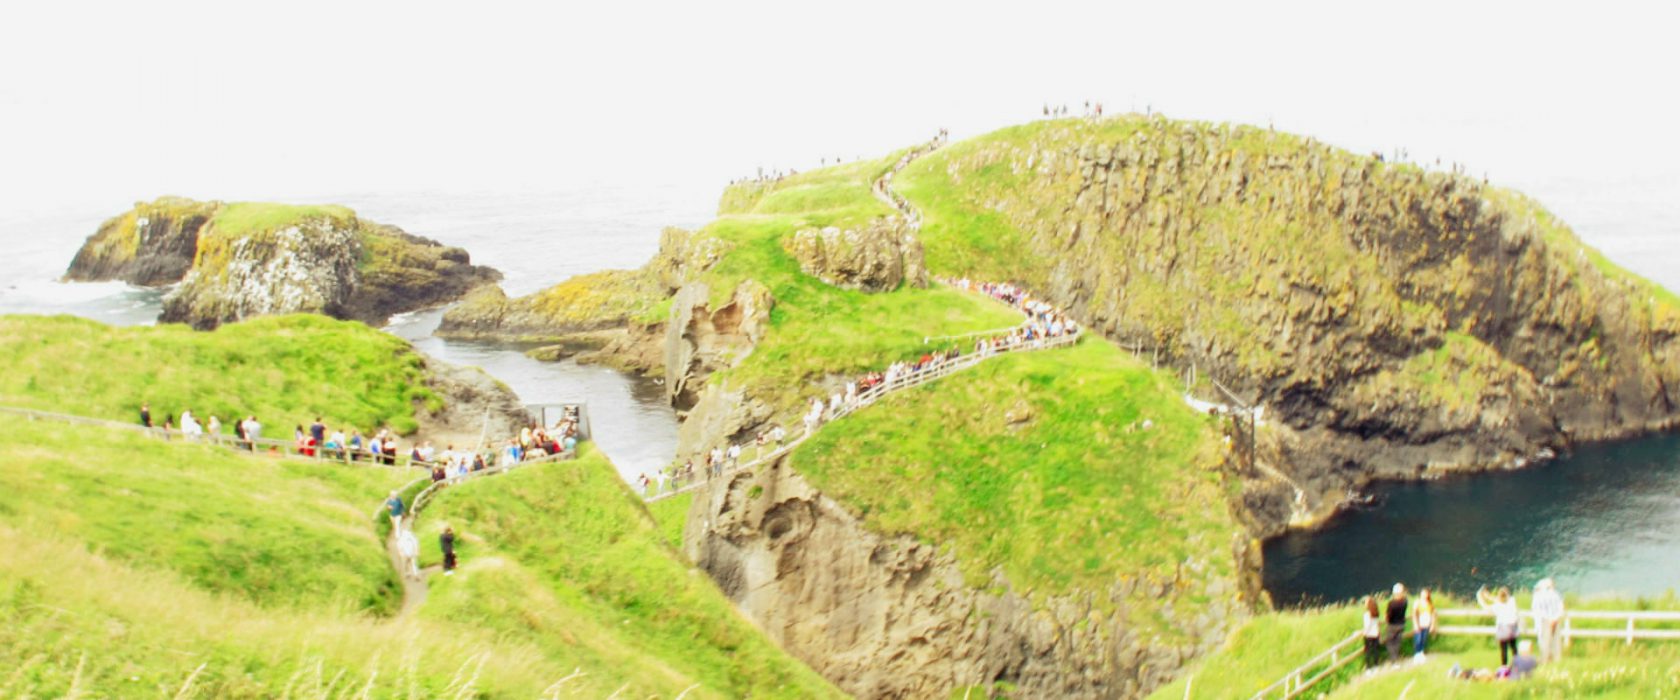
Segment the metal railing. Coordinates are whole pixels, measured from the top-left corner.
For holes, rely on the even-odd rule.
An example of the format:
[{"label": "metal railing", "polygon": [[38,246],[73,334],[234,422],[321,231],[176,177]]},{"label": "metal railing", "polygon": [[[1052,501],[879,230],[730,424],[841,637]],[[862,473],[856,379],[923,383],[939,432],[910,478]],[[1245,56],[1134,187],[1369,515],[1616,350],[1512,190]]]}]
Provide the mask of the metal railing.
[{"label": "metal railing", "polygon": [[1078,331],[1065,335],[1020,341],[961,356],[920,371],[906,373],[858,393],[855,399],[845,403],[825,416],[822,422],[808,428],[791,442],[786,442],[769,453],[742,464],[720,468],[714,467],[706,473],[678,475],[656,492],[643,491],[643,498],[648,502],[655,502],[700,488],[715,478],[721,478],[752,469],[781,458],[813,435],[821,426],[844,417],[877,401],[888,394],[923,385],[977,365],[989,358],[1013,352],[1033,351],[1067,346],[1076,343],[1081,335]]}]

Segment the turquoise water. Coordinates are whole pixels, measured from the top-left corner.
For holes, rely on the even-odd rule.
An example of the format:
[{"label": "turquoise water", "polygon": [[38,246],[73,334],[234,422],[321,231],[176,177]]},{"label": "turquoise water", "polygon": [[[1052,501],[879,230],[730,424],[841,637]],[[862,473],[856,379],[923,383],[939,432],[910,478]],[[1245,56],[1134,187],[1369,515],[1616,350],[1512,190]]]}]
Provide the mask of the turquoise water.
[{"label": "turquoise water", "polygon": [[1277,604],[1287,606],[1340,601],[1389,588],[1395,581],[1468,594],[1485,584],[1529,588],[1541,577],[1552,576],[1567,593],[1655,596],[1680,588],[1680,436],[1672,434],[1625,442],[1583,447],[1568,456],[1520,471],[1479,474],[1427,482],[1384,484],[1373,489],[1380,502],[1372,508],[1344,513],[1318,531],[1289,534],[1266,543],[1264,583]]}]

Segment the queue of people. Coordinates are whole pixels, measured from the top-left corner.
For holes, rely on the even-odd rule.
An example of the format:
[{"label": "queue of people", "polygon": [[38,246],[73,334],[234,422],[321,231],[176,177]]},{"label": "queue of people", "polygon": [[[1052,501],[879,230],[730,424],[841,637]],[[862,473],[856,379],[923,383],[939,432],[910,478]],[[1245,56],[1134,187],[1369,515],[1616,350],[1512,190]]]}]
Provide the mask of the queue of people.
[{"label": "queue of people", "polygon": [[[395,433],[383,428],[367,436],[355,428],[330,428],[319,415],[307,426],[299,424],[294,427],[292,452],[301,456],[341,461],[397,466],[405,453],[408,466],[431,469],[435,480],[457,477],[486,468],[492,463],[502,466],[574,450],[579,439],[579,415],[577,406],[568,406],[554,425],[545,428],[535,423],[527,425],[499,453],[457,449],[452,445],[439,454],[430,441],[416,441],[404,452]],[[185,439],[232,446],[248,451],[278,453],[281,443],[263,440],[264,426],[254,414],[233,422],[233,436],[223,436],[223,422],[214,414],[201,423],[189,409],[181,412],[178,430],[174,415],[166,415],[160,423],[155,422],[149,402],[142,402],[139,412],[140,425],[161,433],[168,440],[177,432]]]},{"label": "queue of people", "polygon": [[[1533,642],[1518,639],[1522,632],[1522,616],[1512,592],[1506,586],[1491,592],[1484,588],[1475,594],[1478,605],[1493,616],[1495,641],[1500,653],[1499,667],[1491,669],[1466,669],[1455,665],[1451,677],[1478,680],[1524,678],[1543,663],[1553,663],[1562,659],[1563,627],[1566,611],[1562,597],[1550,578],[1537,582],[1531,604],[1531,615],[1537,628],[1533,631],[1540,650],[1537,656],[1532,653]],[[1427,589],[1421,590],[1415,603],[1409,598],[1404,585],[1396,582],[1386,603],[1380,603],[1376,595],[1364,599],[1361,632],[1364,642],[1365,668],[1373,669],[1385,661],[1392,663],[1401,659],[1407,623],[1411,624],[1412,656],[1422,659],[1435,633],[1438,618],[1431,592]]]},{"label": "queue of people", "polygon": [[[837,386],[827,397],[814,397],[801,418],[806,435],[812,433],[823,425],[873,401],[882,394],[909,385],[963,360],[965,353],[954,342],[943,347],[925,350],[916,357],[895,362],[882,369],[858,375]],[[981,337],[974,343],[973,354],[983,357],[1027,347],[1040,347],[1046,339],[1077,335],[1082,328],[1057,306],[1035,297],[1023,287],[1009,283],[976,282],[963,278],[940,280],[956,288],[986,295],[1013,307],[1025,316],[1023,323],[1006,333]],[[686,487],[703,475],[708,481],[740,466],[744,445],[732,442],[690,455],[683,463],[654,474],[643,473],[633,480],[633,486],[646,497]],[[787,430],[778,424],[758,432],[753,441],[755,459],[765,454],[772,444],[779,450],[787,440]],[[935,143],[945,138],[943,132]]]}]

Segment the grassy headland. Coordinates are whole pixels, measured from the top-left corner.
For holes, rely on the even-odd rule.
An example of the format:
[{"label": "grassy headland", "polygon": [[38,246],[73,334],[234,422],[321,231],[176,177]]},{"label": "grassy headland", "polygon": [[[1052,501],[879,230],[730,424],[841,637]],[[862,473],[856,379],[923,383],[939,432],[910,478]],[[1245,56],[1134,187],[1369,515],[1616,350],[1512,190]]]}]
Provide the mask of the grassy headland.
[{"label": "grassy headland", "polygon": [[141,402],[150,402],[155,425],[187,408],[202,422],[213,415],[222,419],[225,434],[232,435],[234,419],[255,413],[264,425],[266,437],[289,437],[293,427],[323,415],[332,426],[353,426],[365,431],[386,425],[405,435],[417,429],[416,408],[441,400],[424,383],[423,359],[405,341],[362,324],[309,315],[257,318],[205,333],[176,325],[118,328],[72,317],[0,316],[0,404],[125,421],[137,421]]},{"label": "grassy headland", "polygon": [[[1218,434],[1210,420],[1195,413],[1176,396],[1170,376],[1156,372],[1109,344],[1093,338],[1069,350],[1004,356],[927,386],[885,399],[878,405],[829,426],[794,453],[794,467],[881,532],[909,533],[954,551],[971,585],[985,586],[994,568],[1001,568],[1015,588],[1039,598],[1080,590],[1097,591],[1121,579],[1175,581],[1186,564],[1204,577],[1230,577],[1235,571],[1231,534],[1237,530],[1218,471],[1222,457]],[[1127,604],[1134,612],[1174,604],[1140,588]],[[1097,605],[1105,609],[1115,601],[1097,595]],[[1171,624],[1161,624],[1155,631],[1170,634]]]},{"label": "grassy headland", "polygon": [[567,677],[562,689],[603,696],[628,686],[640,697],[673,697],[696,684],[689,697],[825,697],[839,694],[740,618],[709,581],[678,561],[646,513],[602,456],[586,448],[577,462],[546,465],[457,487],[445,492],[421,520],[429,562],[436,561],[435,531],[447,521],[463,533],[464,570],[455,577],[433,576],[431,596],[417,619],[389,620],[401,596],[380,535],[383,518],[372,513],[388,491],[414,475],[405,471],[275,460],[119,431],[88,438],[86,429],[0,415],[0,514],[9,552],[0,569],[0,667],[0,696],[161,694],[173,697],[540,697]]},{"label": "grassy headland", "polygon": [[712,290],[714,308],[723,305],[739,283],[750,278],[766,286],[775,301],[769,333],[739,365],[713,375],[710,381],[748,388],[749,395],[768,401],[790,420],[798,411],[812,383],[834,375],[856,375],[926,351],[926,337],[1011,326],[1020,322],[1019,315],[991,301],[936,285],[926,289],[906,287],[879,295],[834,287],[804,272],[786,247],[795,232],[807,228],[860,226],[893,212],[870,195],[870,184],[896,160],[891,157],[793,175],[773,183],[738,184],[725,193],[718,218],[695,235],[721,241],[722,259],[698,277]]},{"label": "grassy headland", "polygon": [[422,616],[426,619],[478,625],[495,631],[501,638],[532,644],[557,666],[589,669],[577,686],[608,694],[620,688],[628,697],[672,696],[693,685],[692,697],[835,697],[841,695],[809,669],[781,652],[735,610],[708,579],[680,559],[642,505],[601,455],[586,445],[576,461],[544,465],[448,489],[427,509],[420,528],[425,563],[440,560],[435,537],[447,523],[461,535],[462,573],[451,578],[435,577]]}]

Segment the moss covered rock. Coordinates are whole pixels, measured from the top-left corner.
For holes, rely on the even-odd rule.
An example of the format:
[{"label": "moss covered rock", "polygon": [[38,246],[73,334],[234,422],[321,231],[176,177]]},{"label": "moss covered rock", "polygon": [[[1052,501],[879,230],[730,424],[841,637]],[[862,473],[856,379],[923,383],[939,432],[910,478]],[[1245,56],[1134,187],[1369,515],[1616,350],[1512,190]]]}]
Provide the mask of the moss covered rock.
[{"label": "moss covered rock", "polygon": [[132,210],[104,222],[77,253],[65,275],[69,281],[96,281],[119,280],[142,286],[168,285],[180,280],[192,264],[200,231],[217,209],[217,204],[172,197],[163,197],[151,202],[138,202]]},{"label": "moss covered rock", "polygon": [[[1308,507],[1321,513],[1370,478],[1414,476],[1433,469],[1503,467],[1573,442],[1623,436],[1672,424],[1680,414],[1680,305],[1669,293],[1606,262],[1538,204],[1478,180],[1349,153],[1306,138],[1258,128],[1128,117],[1041,122],[954,144],[912,164],[898,177],[898,189],[927,213],[922,235],[929,264],[938,273],[1024,280],[1117,342],[1202,377],[1210,376],[1266,409],[1276,440],[1270,458],[1304,488]],[[1288,521],[1290,508],[1276,494],[1251,501],[1269,530]],[[1211,385],[1205,395],[1225,400]]]},{"label": "moss covered rock", "polygon": [[224,203],[163,198],[108,221],[82,246],[66,275],[70,280],[119,280],[148,285],[181,284],[165,298],[161,320],[207,328],[256,315],[310,312],[382,325],[392,315],[454,301],[474,288],[497,281],[501,275],[493,269],[472,265],[466,251],[358,218],[352,210],[338,206],[298,206],[264,203]]}]

